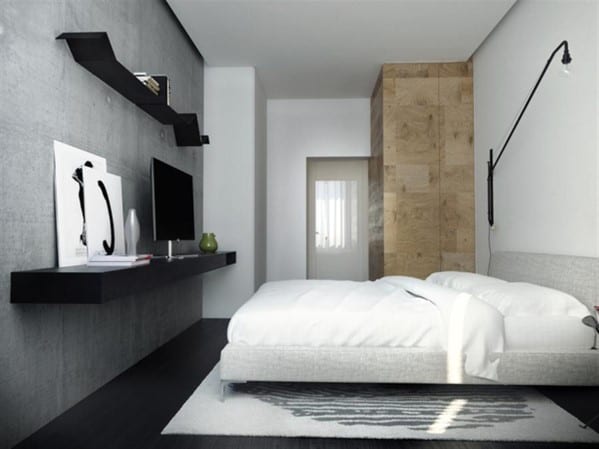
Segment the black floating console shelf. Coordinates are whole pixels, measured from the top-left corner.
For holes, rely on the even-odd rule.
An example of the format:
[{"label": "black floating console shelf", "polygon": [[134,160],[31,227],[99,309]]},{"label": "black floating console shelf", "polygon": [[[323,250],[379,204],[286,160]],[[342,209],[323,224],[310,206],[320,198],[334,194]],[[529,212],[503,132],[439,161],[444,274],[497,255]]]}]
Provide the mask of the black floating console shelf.
[{"label": "black floating console shelf", "polygon": [[179,114],[166,104],[166,88],[165,78],[159,76],[157,80],[161,86],[161,94],[157,96],[153,93],[137,79],[135,75],[122,65],[116,58],[106,32],[77,32],[73,33],[62,33],[56,38],[66,40],[75,61],[85,68],[161,123],[167,125],[173,125],[177,146],[201,146],[209,143],[208,136],[200,134],[196,113],[189,113]]},{"label": "black floating console shelf", "polygon": [[95,267],[79,266],[11,272],[11,303],[52,303],[97,304],[165,285],[177,280],[196,275],[236,263],[236,252],[219,252],[215,254],[207,254],[168,261],[164,259],[153,259],[149,265],[125,268],[119,267]]}]

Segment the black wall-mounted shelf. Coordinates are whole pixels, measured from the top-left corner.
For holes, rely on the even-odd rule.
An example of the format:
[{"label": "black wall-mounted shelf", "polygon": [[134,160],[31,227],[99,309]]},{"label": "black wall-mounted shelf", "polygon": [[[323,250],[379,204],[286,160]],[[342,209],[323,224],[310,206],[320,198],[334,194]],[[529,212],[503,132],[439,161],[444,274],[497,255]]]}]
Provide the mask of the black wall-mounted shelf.
[{"label": "black wall-mounted shelf", "polygon": [[[135,75],[122,65],[116,58],[106,32],[72,32],[60,34],[56,39],[65,39],[75,60],[85,68],[161,123],[167,125],[173,125],[177,146],[202,146],[209,143],[208,136],[200,134],[198,121],[196,113],[178,113],[166,104],[166,95],[155,95],[137,79]],[[166,89],[165,82],[161,87],[161,93]]]},{"label": "black wall-mounted shelf", "polygon": [[149,265],[133,267],[96,267],[78,266],[11,272],[11,303],[43,303],[98,304],[169,284],[174,281],[210,271],[236,263],[236,252],[219,252],[215,254],[202,254],[196,257],[169,260],[163,259],[153,259]]}]

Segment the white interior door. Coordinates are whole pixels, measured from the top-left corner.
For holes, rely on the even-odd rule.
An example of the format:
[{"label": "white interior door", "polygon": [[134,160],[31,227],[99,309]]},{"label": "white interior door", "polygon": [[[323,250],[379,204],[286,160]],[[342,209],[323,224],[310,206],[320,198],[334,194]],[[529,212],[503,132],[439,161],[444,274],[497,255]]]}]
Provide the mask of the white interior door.
[{"label": "white interior door", "polygon": [[308,279],[340,279],[361,281],[368,279],[368,161],[359,159],[308,159],[308,199],[307,203],[308,231]]}]

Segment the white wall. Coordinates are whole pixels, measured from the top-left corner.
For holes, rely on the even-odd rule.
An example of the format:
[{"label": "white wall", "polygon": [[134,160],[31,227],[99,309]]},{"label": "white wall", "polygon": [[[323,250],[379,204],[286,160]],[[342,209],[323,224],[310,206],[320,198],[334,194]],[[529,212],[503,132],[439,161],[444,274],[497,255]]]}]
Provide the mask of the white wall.
[{"label": "white wall", "polygon": [[268,138],[267,175],[267,280],[300,279],[306,278],[306,182],[306,158],[311,157],[370,157],[370,99],[341,99],[337,100],[267,100],[267,134]]},{"label": "white wall", "polygon": [[552,50],[564,39],[569,41],[572,58],[570,77],[561,76],[561,52],[557,55],[498,165],[495,175],[495,217],[496,229],[492,231],[493,250],[509,250],[592,256],[598,256],[598,177],[597,64],[598,57],[597,34],[598,13],[596,2],[520,0],[474,55],[475,160],[476,194],[476,247],[477,271],[486,271],[488,259],[487,233],[486,166],[489,147],[498,150],[516,115],[533,86]]},{"label": "white wall", "polygon": [[262,91],[257,93],[257,82],[254,67],[206,67],[204,74],[204,131],[210,136],[211,144],[203,148],[204,156],[204,203],[203,226],[204,232],[215,232],[221,250],[237,250],[237,264],[204,275],[203,294],[203,316],[207,318],[230,317],[254,292],[257,272],[264,269],[260,258],[256,256],[256,225],[263,222],[264,208],[256,197],[258,190],[255,186],[255,173],[263,173],[265,168],[254,165],[264,159],[263,130],[255,128],[264,126],[263,113],[258,105],[264,103]]}]

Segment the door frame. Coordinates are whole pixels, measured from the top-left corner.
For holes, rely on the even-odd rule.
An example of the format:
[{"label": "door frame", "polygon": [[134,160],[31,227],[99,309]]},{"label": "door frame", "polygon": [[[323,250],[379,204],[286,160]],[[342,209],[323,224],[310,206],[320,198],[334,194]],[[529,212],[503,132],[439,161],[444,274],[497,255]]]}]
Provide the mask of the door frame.
[{"label": "door frame", "polygon": [[[311,162],[328,162],[355,161],[364,161],[367,163],[372,158],[365,156],[352,156],[348,157],[338,156],[330,157],[306,157],[305,174],[305,183],[306,200],[304,206],[306,213],[306,225],[305,229],[306,241],[306,259],[305,276],[309,280],[310,251],[310,245],[314,245],[315,235],[309,236],[311,214],[308,208],[310,197],[309,166]],[[366,241],[366,267],[368,272],[369,262],[369,253],[368,248],[370,236],[370,231],[369,220],[366,221],[368,223],[365,235]],[[367,190],[365,210],[369,212],[369,195]],[[367,184],[366,188],[368,189],[369,177],[368,165],[367,168],[367,177],[366,175]]]}]

